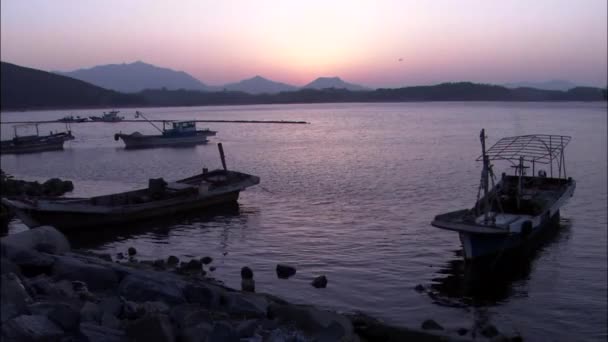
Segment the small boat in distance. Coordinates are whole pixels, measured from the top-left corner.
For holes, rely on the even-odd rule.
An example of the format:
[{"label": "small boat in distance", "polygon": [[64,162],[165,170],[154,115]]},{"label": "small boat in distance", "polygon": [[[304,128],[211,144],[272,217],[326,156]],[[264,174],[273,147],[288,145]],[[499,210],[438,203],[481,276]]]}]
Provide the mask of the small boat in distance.
[{"label": "small boat in distance", "polygon": [[88,121],[88,118],[82,118],[79,116],[73,117],[75,116],[69,115],[71,116],[66,116],[62,118],[57,120],[58,122],[71,123],[80,122],[84,122]]},{"label": "small boat in distance", "polygon": [[[498,258],[504,254],[530,247],[534,248],[545,231],[558,228],[560,209],[573,194],[577,183],[566,175],[564,149],[572,137],[556,135],[527,135],[503,138],[486,151],[485,144],[485,130],[482,129],[480,136],[483,154],[476,160],[484,162],[476,202],[473,208],[446,213],[436,216],[431,224],[435,227],[458,232],[464,251],[465,259],[470,260],[492,257]],[[500,181],[496,183],[491,161],[509,161],[514,171],[514,175],[502,174]],[[549,169],[549,176],[546,170],[540,170],[535,174],[537,165],[546,165]],[[531,167],[532,175],[527,175],[527,170]]]},{"label": "small boat in distance", "polygon": [[105,111],[101,117],[97,116],[90,116],[91,121],[100,122],[119,122],[125,119],[124,118],[124,117],[117,115],[121,112],[119,111],[114,110],[112,111],[106,112]]},{"label": "small boat in distance", "polygon": [[62,150],[65,141],[72,140],[75,138],[70,131],[53,133],[53,132],[46,136],[40,136],[39,133],[38,124],[33,124],[36,128],[36,135],[25,135],[19,136],[17,128],[29,126],[31,125],[17,125],[13,126],[14,132],[14,139],[0,141],[0,154],[18,154],[40,152],[58,150]]},{"label": "small boat in distance", "polygon": [[223,168],[208,172],[204,168],[202,173],[194,176],[173,182],[166,182],[161,178],[148,180],[148,188],[132,191],[88,198],[57,198],[53,199],[33,198],[2,198],[2,203],[15,211],[16,215],[29,227],[36,227],[42,225],[51,225],[63,230],[78,230],[82,231],[95,228],[102,230],[111,225],[118,225],[191,211],[199,211],[211,206],[236,203],[240,192],[259,183],[259,177],[239,172],[227,170],[222,145],[218,145]]},{"label": "small boat in distance", "polygon": [[125,144],[125,148],[130,149],[140,148],[163,147],[191,146],[201,144],[205,144],[208,142],[207,137],[216,135],[216,132],[208,129],[196,130],[196,121],[163,121],[162,129],[158,127],[150,121],[140,112],[136,112],[136,118],[141,117],[149,123],[161,133],[156,135],[146,135],[136,132],[129,134],[118,133],[113,137],[117,141],[121,138]]}]

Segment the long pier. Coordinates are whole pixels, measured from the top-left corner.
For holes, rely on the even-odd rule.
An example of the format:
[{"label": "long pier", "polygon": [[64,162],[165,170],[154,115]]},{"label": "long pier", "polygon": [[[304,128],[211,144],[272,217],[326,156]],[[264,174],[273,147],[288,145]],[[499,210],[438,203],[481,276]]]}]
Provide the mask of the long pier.
[{"label": "long pier", "polygon": [[156,122],[160,123],[164,122],[185,121],[193,121],[199,123],[232,123],[255,124],[310,124],[305,121],[295,121],[273,120],[147,120],[130,120],[126,119],[119,121],[112,122],[102,121],[95,121],[73,122],[67,122],[55,120],[41,121],[0,121],[0,124],[41,124],[60,123],[75,124],[98,123],[108,123],[131,122],[140,122],[144,123],[151,122]]}]

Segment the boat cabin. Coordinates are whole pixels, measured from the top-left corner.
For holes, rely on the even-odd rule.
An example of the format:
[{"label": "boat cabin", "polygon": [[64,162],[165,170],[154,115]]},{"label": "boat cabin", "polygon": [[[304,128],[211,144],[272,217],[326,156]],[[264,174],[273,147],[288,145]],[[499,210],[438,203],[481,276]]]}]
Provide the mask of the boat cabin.
[{"label": "boat cabin", "polygon": [[179,121],[177,122],[170,122],[171,125],[170,128],[166,128],[166,122],[163,122],[163,135],[178,136],[196,135],[196,121]]}]

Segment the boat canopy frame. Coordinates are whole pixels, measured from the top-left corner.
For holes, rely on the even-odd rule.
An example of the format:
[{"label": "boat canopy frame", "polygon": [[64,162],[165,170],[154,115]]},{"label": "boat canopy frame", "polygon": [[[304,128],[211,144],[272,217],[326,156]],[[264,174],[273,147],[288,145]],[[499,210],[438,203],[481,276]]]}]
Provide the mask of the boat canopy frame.
[{"label": "boat canopy frame", "polygon": [[[503,138],[498,141],[491,147],[485,151],[485,156],[488,161],[495,161],[506,160],[513,164],[517,171],[523,172],[517,168],[524,168],[523,163],[527,162],[532,164],[532,174],[535,174],[535,164],[540,164],[549,165],[550,169],[550,177],[553,177],[553,165],[555,161],[558,172],[558,178],[566,177],[566,170],[564,150],[566,146],[571,141],[571,136],[540,134],[530,134]],[[475,160],[478,161],[484,161],[484,153]]]}]

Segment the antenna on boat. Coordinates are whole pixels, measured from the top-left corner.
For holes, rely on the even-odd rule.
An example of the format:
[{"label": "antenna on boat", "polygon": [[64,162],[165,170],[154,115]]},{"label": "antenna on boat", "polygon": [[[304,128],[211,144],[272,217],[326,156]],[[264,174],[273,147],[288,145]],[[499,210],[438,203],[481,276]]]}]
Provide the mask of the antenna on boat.
[{"label": "antenna on boat", "polygon": [[135,118],[137,118],[141,117],[146,121],[152,125],[154,127],[160,132],[163,133],[163,130],[162,130],[149,120],[143,115],[144,114],[136,110],[135,114]]},{"label": "antenna on boat", "polygon": [[482,129],[480,133],[480,137],[482,148],[483,167],[482,174],[482,182],[484,194],[484,223],[488,221],[489,202],[488,195],[488,188],[489,184],[488,180],[489,172],[489,161],[486,152],[485,138],[486,139],[485,133],[485,129]]},{"label": "antenna on boat", "polygon": [[227,165],[226,167],[225,157],[223,149],[222,143],[218,143],[218,148],[220,155],[221,160],[224,171],[227,171]]}]

